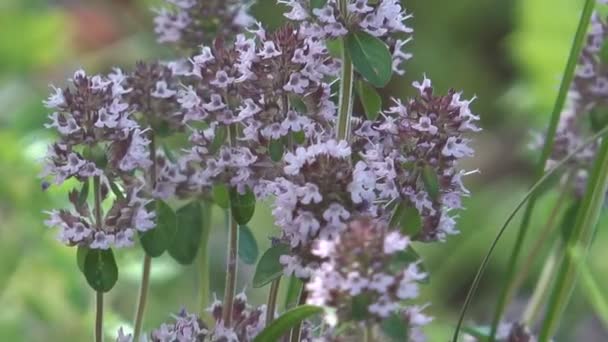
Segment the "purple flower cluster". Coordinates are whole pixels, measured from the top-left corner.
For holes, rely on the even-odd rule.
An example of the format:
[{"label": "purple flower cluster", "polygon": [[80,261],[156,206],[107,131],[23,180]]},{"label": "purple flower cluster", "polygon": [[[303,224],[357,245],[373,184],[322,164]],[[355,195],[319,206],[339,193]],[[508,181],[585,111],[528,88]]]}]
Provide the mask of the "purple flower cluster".
[{"label": "purple flower cluster", "polygon": [[[222,303],[216,300],[208,310],[216,321],[214,327],[208,327],[201,318],[182,309],[178,314],[173,316],[175,322],[169,323],[164,323],[150,334],[149,341],[154,342],[191,342],[220,341],[229,342],[250,341],[265,327],[266,308],[264,305],[259,307],[253,307],[248,304],[246,295],[243,292],[235,297],[233,308],[233,320],[235,324],[231,327],[225,327],[221,320],[222,318]],[[133,342],[132,336],[124,333],[121,327],[118,333],[117,342]]]},{"label": "purple flower cluster", "polygon": [[344,36],[349,32],[361,30],[384,40],[389,46],[393,55],[393,71],[402,76],[405,72],[402,68],[403,63],[413,56],[403,50],[405,46],[411,39],[412,28],[406,26],[405,21],[412,17],[402,8],[400,0],[383,0],[377,1],[373,4],[367,0],[355,0],[349,1],[345,9],[341,9],[338,0],[328,0],[321,8],[312,8],[312,1],[300,0],[282,0],[281,2],[288,6],[290,10],[285,15],[288,19],[299,22],[306,35],[323,39],[331,39]]},{"label": "purple flower cluster", "polygon": [[[154,227],[154,213],[147,210],[146,205],[149,201],[142,193],[143,181],[133,176],[134,171],[148,168],[151,164],[147,147],[149,143],[145,133],[134,119],[125,98],[132,88],[126,88],[126,76],[118,68],[107,76],[88,76],[81,69],[75,73],[70,87],[63,89],[56,88],[44,105],[56,111],[50,115],[51,122],[45,126],[55,129],[59,136],[58,141],[49,147],[42,176],[51,176],[58,185],[71,178],[83,183],[82,191],[75,190],[71,192],[69,198],[75,210],[54,210],[49,212],[50,218],[45,222],[49,226],[60,227],[59,239],[69,245],[81,245],[96,249],[106,249],[112,247],[132,246],[135,231],[145,231]],[[113,200],[111,207],[103,217],[95,217],[87,203],[89,178],[100,179],[100,201],[108,198],[110,188],[116,188],[120,183],[126,195]]]},{"label": "purple flower cluster", "polygon": [[419,327],[428,323],[432,320],[422,313],[423,307],[417,306],[404,307],[403,302],[417,298],[419,294],[418,283],[428,277],[419,267],[418,263],[406,254],[411,242],[409,238],[394,230],[391,230],[385,222],[365,217],[353,219],[337,238],[330,240],[320,240],[311,252],[324,260],[312,273],[311,281],[307,283],[308,303],[316,305],[325,305],[336,308],[339,322],[354,321],[376,323],[394,314],[409,325],[411,341],[419,341],[415,337],[420,335]]},{"label": "purple flower cluster", "polygon": [[[568,101],[565,109],[562,113],[555,138],[554,147],[551,157],[547,164],[547,168],[550,168],[562,159],[578,150],[585,140],[593,134],[593,130],[599,130],[605,123],[607,119],[603,116],[608,104],[606,98],[608,94],[608,69],[605,62],[600,58],[600,52],[608,37],[608,23],[598,13],[594,13],[591,19],[591,23],[586,42],[580,55],[575,75],[568,94]],[[599,142],[587,146],[575,154],[568,164],[570,170],[574,176],[574,189],[576,194],[582,195],[586,186],[589,170],[595,157]],[[544,142],[544,137],[540,136],[531,146],[536,147],[542,146]]]},{"label": "purple flower cluster", "polygon": [[196,49],[200,44],[212,42],[217,35],[227,37],[232,37],[241,31],[243,27],[249,26],[253,21],[240,1],[236,0],[165,0],[168,5],[155,10],[156,14],[154,21],[158,42],[163,43],[171,43],[187,49]]}]

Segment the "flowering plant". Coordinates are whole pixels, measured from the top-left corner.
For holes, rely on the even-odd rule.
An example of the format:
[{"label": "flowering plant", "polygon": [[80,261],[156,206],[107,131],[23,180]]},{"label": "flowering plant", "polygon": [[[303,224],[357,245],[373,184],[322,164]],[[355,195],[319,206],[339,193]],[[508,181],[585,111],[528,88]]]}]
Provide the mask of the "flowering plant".
[{"label": "flowering plant", "polygon": [[[102,341],[103,297],[118,280],[117,250],[138,245],[145,251],[140,297],[133,332],[119,331],[117,341],[425,341],[422,327],[433,319],[419,289],[430,277],[416,248],[419,243],[441,243],[457,232],[457,212],[463,209],[462,198],[469,195],[462,178],[476,172],[463,169],[459,162],[474,155],[471,140],[480,129],[471,108],[472,101],[453,89],[439,95],[426,75],[412,82],[415,97],[395,96],[386,104],[378,92],[396,75],[407,77],[407,62],[412,56],[406,49],[413,36],[409,14],[399,0],[282,0],[289,22],[271,33],[247,14],[247,5],[238,1],[166,0],[168,6],[156,10],[155,29],[159,42],[176,46],[184,57],[170,61],[140,62],[129,71],[116,68],[106,75],[90,75],[78,69],[65,88],[55,88],[45,104],[52,112],[47,127],[56,130],[58,139],[49,147],[42,176],[59,185],[71,178],[82,184],[68,194],[72,208],[51,210],[46,225],[58,228],[58,240],[77,249],[78,265],[97,297],[96,341]],[[142,330],[151,261],[167,251],[179,264],[192,264],[208,233],[209,207],[215,204],[226,211],[229,226],[224,296],[196,315],[182,310],[173,320],[148,333]],[[253,264],[258,258],[257,249],[238,249],[242,244],[255,245],[249,222],[259,201],[269,201],[278,233],[258,261],[252,287],[269,286],[268,303],[258,307],[250,305],[244,293],[236,294],[238,259]],[[596,58],[606,26],[596,17],[573,89],[572,111],[576,115],[600,104],[606,81],[598,72]],[[569,120],[560,125],[557,137],[549,135],[542,142],[557,140],[552,157],[559,161],[580,145],[579,129]],[[277,307],[277,293],[283,279],[298,295],[293,307]],[[596,138],[574,162],[584,176],[600,143]],[[533,338],[523,325],[513,324],[503,335],[511,342]]]}]

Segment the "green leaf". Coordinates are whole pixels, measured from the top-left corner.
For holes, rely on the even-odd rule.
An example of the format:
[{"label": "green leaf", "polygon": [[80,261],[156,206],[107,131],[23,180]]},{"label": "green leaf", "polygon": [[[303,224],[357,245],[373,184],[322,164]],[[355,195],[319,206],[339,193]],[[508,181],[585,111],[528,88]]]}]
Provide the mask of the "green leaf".
[{"label": "green leaf", "polygon": [[420,271],[425,273],[428,275],[423,279],[418,281],[419,283],[423,283],[425,284],[430,282],[429,272],[423,262],[419,262],[422,260],[420,256],[411,245],[403,251],[397,253],[392,257],[391,264],[391,269],[398,272],[406,268],[409,264],[418,262],[418,267]]},{"label": "green leaf", "polygon": [[333,57],[337,59],[341,59],[342,58],[343,48],[343,43],[341,39],[330,39],[326,41],[326,46],[331,57]]},{"label": "green leaf", "polygon": [[140,241],[145,252],[151,257],[160,257],[167,249],[177,230],[177,217],[171,207],[161,200],[156,200],[156,210],[157,222],[156,227],[145,232],[139,232]]},{"label": "green leaf", "polygon": [[176,214],[177,220],[177,229],[168,247],[169,254],[179,263],[185,265],[191,264],[195,258],[199,248],[201,240],[203,225],[202,209],[199,201],[194,201],[177,210]]},{"label": "green leaf", "polygon": [[463,332],[481,341],[485,341],[486,340],[490,337],[491,327],[489,326],[463,326],[462,329]]},{"label": "green leaf", "polygon": [[292,132],[292,135],[295,143],[298,144],[302,144],[306,141],[306,137],[304,131],[299,131],[297,132]]},{"label": "green leaf", "polygon": [[284,244],[277,244],[266,251],[262,256],[257,265],[253,280],[253,288],[259,288],[271,282],[283,274],[283,267],[279,260],[280,256],[289,254],[289,246]]},{"label": "green leaf", "polygon": [[248,226],[244,225],[239,227],[239,238],[238,242],[239,246],[238,251],[239,258],[246,264],[251,265],[255,263],[258,257],[259,252],[257,242],[253,234]]},{"label": "green leaf", "polygon": [[86,202],[88,197],[89,191],[89,185],[90,183],[88,178],[86,178],[80,191],[79,194],[77,201],[77,205],[79,206],[83,206]]},{"label": "green leaf", "polygon": [[84,272],[85,266],[85,260],[87,255],[90,250],[87,246],[81,245],[80,244],[77,248],[77,253],[76,253],[78,269],[82,272]]},{"label": "green leaf", "polygon": [[437,200],[439,196],[439,182],[437,174],[435,170],[429,165],[425,165],[422,170],[422,178],[425,188],[429,195],[432,200]]},{"label": "green leaf", "polygon": [[392,56],[386,44],[379,39],[363,31],[356,31],[348,34],[345,39],[345,48],[352,60],[355,70],[377,88],[384,87],[390,81],[392,74]]},{"label": "green leaf", "polygon": [[101,292],[107,292],[111,290],[118,280],[118,269],[111,249],[104,250],[98,249],[91,249],[86,254],[84,262],[84,275],[89,285],[95,290]]},{"label": "green leaf", "polygon": [[409,340],[409,332],[408,325],[403,319],[403,318],[396,314],[394,314],[389,317],[381,322],[381,328],[384,334],[388,337],[393,341],[397,342],[405,342]]},{"label": "green leaf", "polygon": [[162,143],[162,148],[164,152],[167,159],[173,163],[175,163],[177,162],[177,158],[173,152],[170,148],[166,143]]},{"label": "green leaf", "polygon": [[228,134],[227,127],[223,125],[220,125],[216,127],[214,139],[211,144],[210,149],[210,153],[214,153],[219,150],[219,149],[225,142]]},{"label": "green leaf", "polygon": [[601,62],[606,63],[608,62],[608,42],[604,42],[604,43],[601,48],[599,55]]},{"label": "green leaf", "polygon": [[608,126],[608,108],[602,107],[598,108],[594,108],[589,114],[590,123],[592,128],[593,132],[598,132],[602,129]]},{"label": "green leaf", "polygon": [[309,305],[302,305],[286,312],[268,326],[257,335],[253,341],[254,342],[260,342],[279,341],[281,337],[288,333],[291,328],[297,325],[304,320],[314,315],[322,313],[324,309],[321,307]]},{"label": "green leaf", "polygon": [[351,304],[352,319],[356,321],[361,321],[367,319],[369,315],[368,307],[372,302],[371,298],[370,293],[365,293],[352,297]]},{"label": "green leaf", "polygon": [[366,82],[361,80],[357,84],[357,90],[361,104],[362,104],[367,118],[372,121],[375,121],[378,117],[382,107],[382,99],[376,90]]},{"label": "green leaf", "polygon": [[327,0],[311,0],[310,3],[312,9],[314,9],[321,8],[325,6],[327,2]]},{"label": "green leaf", "polygon": [[109,184],[112,191],[116,197],[117,198],[121,200],[125,199],[124,198],[124,195],[122,191],[113,180],[108,180]]},{"label": "green leaf", "polygon": [[213,185],[212,190],[212,195],[214,203],[215,203],[220,207],[224,209],[228,209],[230,206],[230,196],[228,187],[225,184],[221,183],[217,183]]},{"label": "green leaf", "polygon": [[277,162],[281,161],[283,156],[284,150],[284,144],[282,140],[282,139],[277,140],[273,139],[269,142],[269,146],[268,148],[270,155],[272,161]]},{"label": "green leaf", "polygon": [[245,192],[246,193],[241,194],[234,188],[230,190],[230,200],[232,216],[239,225],[246,225],[250,220],[254,214],[256,201],[255,196],[252,191],[248,187]]},{"label": "green leaf", "polygon": [[420,233],[422,229],[422,220],[420,214],[417,209],[405,202],[400,202],[395,211],[392,218],[390,223],[391,227],[399,226],[401,232],[407,236],[414,237]]},{"label": "green leaf", "polygon": [[303,288],[303,282],[298,278],[294,276],[290,276],[288,282],[288,286],[286,292],[285,298],[284,309],[286,310],[297,305],[299,296]]}]

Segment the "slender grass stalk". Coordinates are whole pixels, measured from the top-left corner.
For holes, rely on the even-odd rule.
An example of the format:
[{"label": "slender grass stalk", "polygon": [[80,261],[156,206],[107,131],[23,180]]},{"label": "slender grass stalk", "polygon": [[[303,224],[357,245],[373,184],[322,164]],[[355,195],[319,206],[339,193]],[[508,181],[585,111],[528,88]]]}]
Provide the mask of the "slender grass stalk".
[{"label": "slender grass stalk", "polygon": [[[139,293],[134,326],[133,339],[134,341],[138,341],[143,325],[143,321],[149,289],[151,264],[152,260],[150,256],[146,253],[142,265],[142,274]],[[149,140],[150,138],[149,151],[150,159],[152,163],[149,169],[149,181],[152,189],[155,189],[157,180],[156,171],[157,166],[155,133],[150,128]]]},{"label": "slender grass stalk", "polygon": [[[103,230],[102,215],[102,206],[101,183],[100,176],[94,176],[93,180],[94,194],[94,213],[96,221],[96,225],[98,230]],[[104,294],[100,291],[96,291],[96,307],[95,330],[95,342],[103,342],[103,300]]]},{"label": "slender grass stalk", "polygon": [[558,249],[561,243],[560,241],[556,241],[556,244],[553,248],[543,267],[541,274],[533,292],[532,296],[526,308],[522,317],[522,323],[529,327],[533,325],[547,297],[548,290],[555,275],[556,268],[558,261],[561,257]]},{"label": "slender grass stalk", "polygon": [[[594,0],[586,0],[584,7],[579,20],[579,24],[572,45],[557,97],[555,102],[540,159],[536,167],[535,179],[540,179],[544,173],[546,163],[549,158],[554,146],[554,141],[561,113],[563,109],[567,96],[568,91],[572,82],[578,59],[582,50],[590,20],[596,1]],[[505,279],[504,286],[499,297],[491,328],[489,341],[494,342],[499,323],[512,295],[512,281],[515,274],[518,259],[530,225],[531,217],[538,196],[534,193],[526,207],[514,247],[508,262]]]},{"label": "slender grass stalk", "polygon": [[598,283],[589,267],[586,263],[581,263],[581,284],[583,291],[587,298],[588,303],[592,306],[598,317],[602,320],[604,327],[608,329],[608,299]]},{"label": "slender grass stalk", "polygon": [[[351,121],[353,102],[354,75],[352,62],[347,50],[343,45],[342,52],[342,66],[340,82],[339,111],[338,117],[337,138],[339,140],[349,140],[351,132]],[[346,17],[348,12],[347,8],[348,2],[347,0],[339,0],[339,9],[343,17]]]},{"label": "slender grass stalk", "polygon": [[[566,244],[566,253],[557,276],[554,288],[551,293],[546,316],[539,335],[539,341],[549,340],[554,333],[573,292],[580,269],[579,264],[584,263],[597,225],[608,187],[608,139],[603,139],[591,174],[588,181],[586,192],[577,215],[573,230]],[[574,252],[580,253],[580,262],[571,254]]]},{"label": "slender grass stalk", "polygon": [[[237,275],[237,269],[238,263],[237,259],[238,253],[238,223],[234,220],[231,209],[229,209],[228,216],[228,223],[229,229],[228,240],[227,263],[226,277],[224,293],[223,314],[223,320],[224,326],[228,328],[231,327],[232,321],[232,316],[236,285]],[[231,126],[228,130],[228,141],[231,146],[234,142],[236,133]]]},{"label": "slender grass stalk", "polygon": [[491,256],[497,245],[500,239],[515,216],[523,206],[553,174],[559,170],[569,161],[587,146],[596,142],[598,138],[602,137],[608,133],[608,127],[606,127],[583,142],[582,144],[566,157],[558,162],[555,166],[541,177],[531,188],[508,216],[483,259],[473,280],[472,284],[468,292],[461,310],[456,328],[453,337],[452,341],[457,342],[464,318],[478,287],[483,274]]},{"label": "slender grass stalk", "polygon": [[273,281],[272,280],[271,286],[269,292],[267,303],[266,320],[266,326],[268,326],[274,319],[276,308],[278,294],[281,277],[279,277]]},{"label": "slender grass stalk", "polygon": [[372,342],[376,341],[374,338],[373,329],[373,325],[368,323],[367,323],[364,328],[364,342]]},{"label": "slender grass stalk", "polygon": [[536,260],[543,249],[542,247],[554,236],[553,233],[558,226],[556,221],[566,200],[572,175],[569,174],[561,190],[557,201],[550,213],[548,221],[539,236],[533,244],[529,254],[524,259],[523,268],[517,275],[512,283],[510,292],[514,293],[521,287],[522,283],[526,280],[534,262]]}]

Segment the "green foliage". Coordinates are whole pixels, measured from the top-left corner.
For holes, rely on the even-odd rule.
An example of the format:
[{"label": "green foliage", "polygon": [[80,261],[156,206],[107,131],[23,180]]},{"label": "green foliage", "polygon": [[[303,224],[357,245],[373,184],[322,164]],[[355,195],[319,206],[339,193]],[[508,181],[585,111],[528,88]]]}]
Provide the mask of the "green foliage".
[{"label": "green foliage", "polygon": [[159,257],[167,250],[177,231],[177,217],[172,208],[167,204],[161,200],[156,200],[156,205],[155,209],[157,222],[156,227],[145,232],[139,233],[141,245],[146,253],[151,257]]},{"label": "green foliage", "polygon": [[257,242],[250,228],[246,225],[240,225],[239,228],[239,241],[238,254],[240,259],[246,264],[250,265],[255,263],[258,257],[259,252]]},{"label": "green foliage", "polygon": [[91,249],[86,254],[84,261],[84,270],[83,272],[88,283],[95,291],[102,292],[109,292],[115,285],[118,279],[118,268],[111,249],[104,250],[98,249]]},{"label": "green foliage", "polygon": [[366,115],[369,120],[375,121],[378,117],[382,108],[382,99],[376,90],[367,83],[361,80],[357,82],[357,91],[360,101],[363,106]]},{"label": "green foliage", "polygon": [[388,48],[381,40],[363,31],[356,31],[348,34],[345,39],[344,46],[352,60],[353,65],[356,71],[376,87],[384,87],[390,81],[392,74],[392,57]]},{"label": "green foliage", "polygon": [[177,219],[177,229],[167,249],[170,255],[179,263],[185,265],[191,264],[195,260],[201,241],[201,237],[203,233],[203,221],[201,205],[199,201],[193,201],[188,204],[178,209],[176,213]]},{"label": "green foliage", "polygon": [[236,222],[240,225],[246,225],[254,215],[256,202],[255,196],[251,190],[252,189],[247,188],[245,192],[241,194],[234,188],[230,190],[230,196],[231,212],[232,216]]},{"label": "green foliage", "polygon": [[286,312],[274,321],[258,334],[253,341],[258,342],[277,341],[289,331],[289,330],[297,325],[305,319],[323,312],[324,308],[310,305],[302,305],[290,310]]},{"label": "green foliage", "polygon": [[228,209],[230,206],[230,196],[228,187],[222,183],[215,183],[212,188],[212,197],[215,204],[224,209]]},{"label": "green foliage", "polygon": [[282,244],[277,244],[266,251],[262,256],[257,265],[253,280],[253,287],[256,288],[262,287],[279,277],[283,274],[283,267],[279,260],[280,256],[289,254],[289,246]]},{"label": "green foliage", "polygon": [[408,340],[409,327],[400,315],[394,314],[381,321],[381,328],[384,334],[393,341],[398,342],[404,342]]}]

